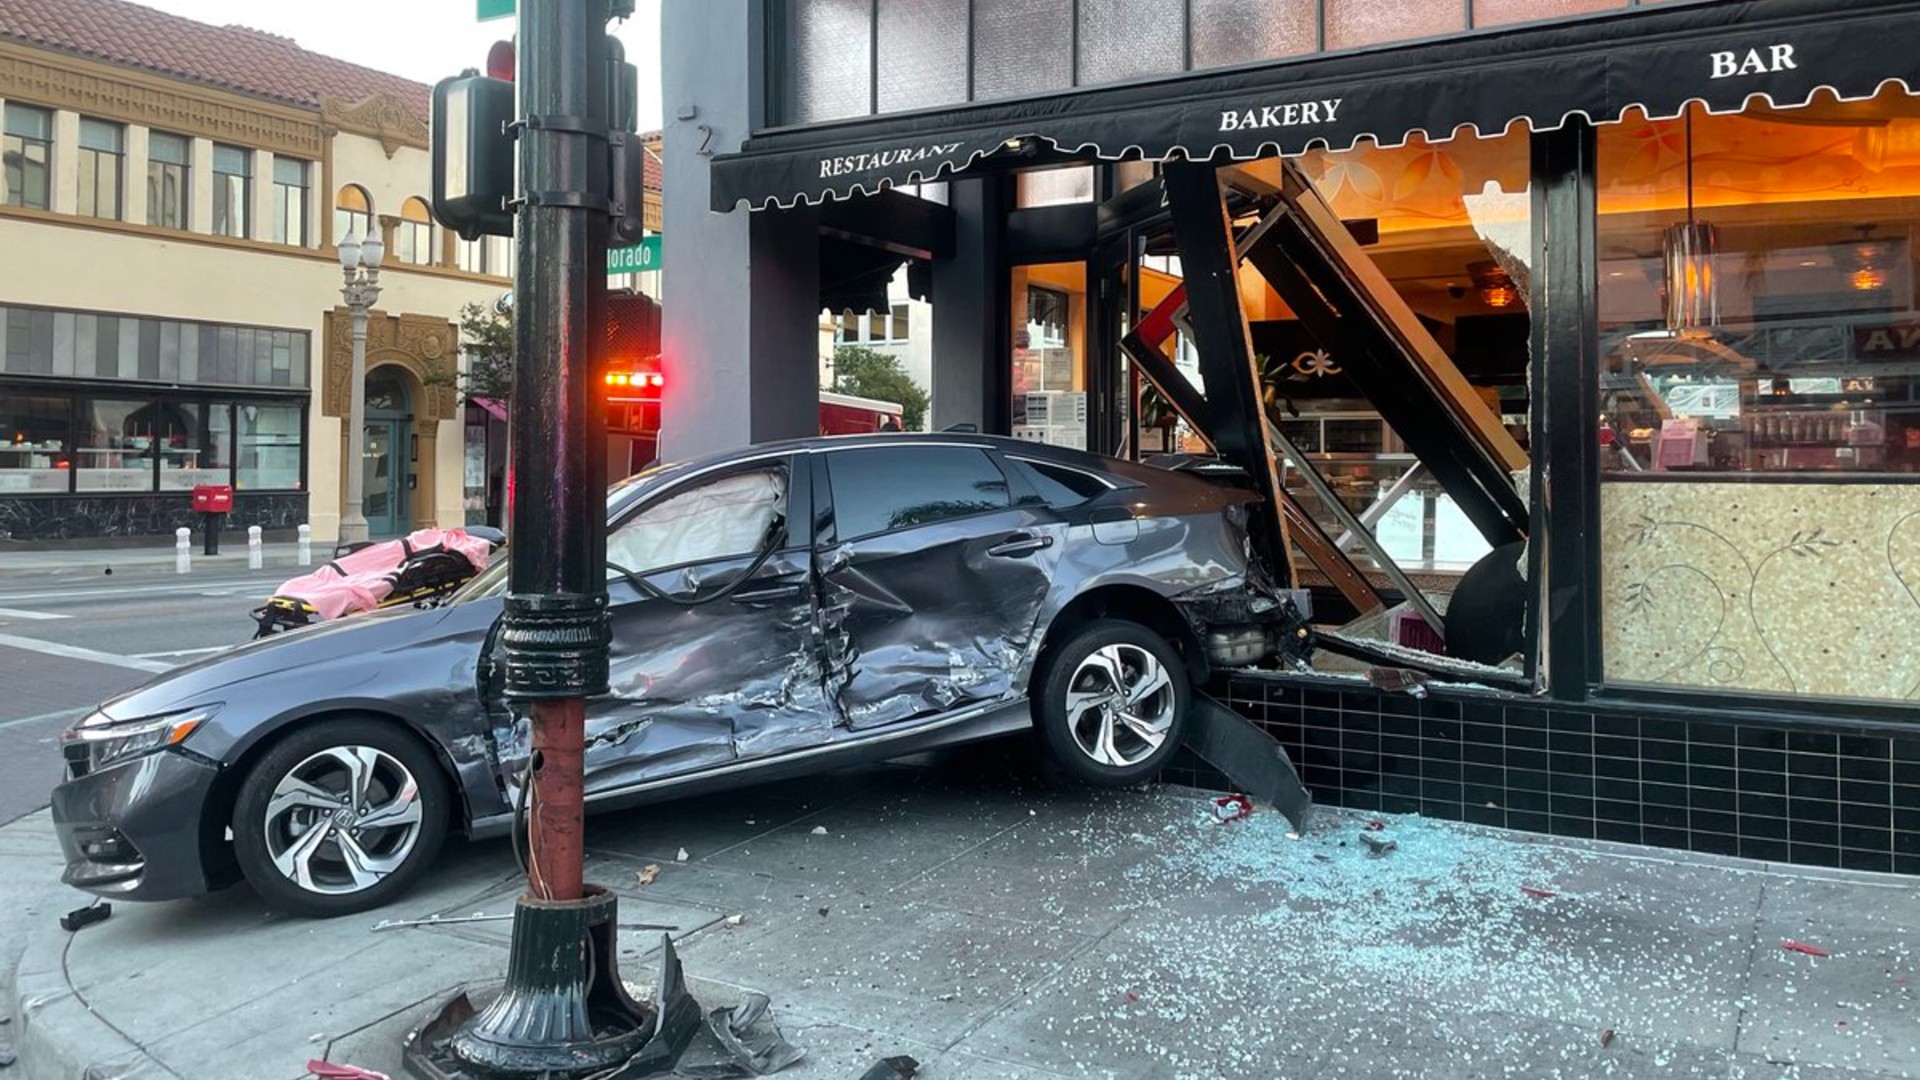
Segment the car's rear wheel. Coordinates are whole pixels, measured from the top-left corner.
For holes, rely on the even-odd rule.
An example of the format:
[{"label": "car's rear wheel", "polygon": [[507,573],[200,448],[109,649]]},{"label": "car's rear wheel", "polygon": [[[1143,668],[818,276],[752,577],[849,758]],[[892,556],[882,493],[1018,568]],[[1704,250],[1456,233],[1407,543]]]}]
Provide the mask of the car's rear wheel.
[{"label": "car's rear wheel", "polygon": [[1035,714],[1045,745],[1061,766],[1078,779],[1105,787],[1137,783],[1157,773],[1175,752],[1183,736],[1190,696],[1185,670],[1174,647],[1149,628],[1121,620],[1099,620],[1079,628],[1057,648],[1052,649],[1035,683]]},{"label": "car's rear wheel", "polygon": [[232,820],[236,858],[246,879],[273,908],[322,918],[353,913],[382,905],[407,891],[435,858],[448,830],[450,789],[430,751],[406,731],[383,721],[358,718],[319,722],[291,733],[262,756],[242,782]]}]

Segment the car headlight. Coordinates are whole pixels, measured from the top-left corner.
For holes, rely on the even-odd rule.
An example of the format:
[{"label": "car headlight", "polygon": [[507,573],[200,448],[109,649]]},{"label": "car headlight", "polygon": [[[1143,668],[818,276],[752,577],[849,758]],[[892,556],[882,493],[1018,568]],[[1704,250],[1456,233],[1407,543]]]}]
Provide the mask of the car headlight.
[{"label": "car headlight", "polygon": [[89,769],[95,770],[182,743],[218,711],[221,705],[211,704],[135,720],[119,721],[102,712],[93,712],[63,734],[63,742],[86,747]]}]

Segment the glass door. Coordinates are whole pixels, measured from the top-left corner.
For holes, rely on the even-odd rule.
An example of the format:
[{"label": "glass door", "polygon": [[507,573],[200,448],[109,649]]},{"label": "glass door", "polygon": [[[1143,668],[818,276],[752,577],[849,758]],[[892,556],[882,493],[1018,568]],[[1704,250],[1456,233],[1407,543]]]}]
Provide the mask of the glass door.
[{"label": "glass door", "polygon": [[364,429],[363,478],[363,506],[370,536],[378,538],[399,536],[406,532],[405,463],[400,455],[403,422],[387,419],[370,419]]}]

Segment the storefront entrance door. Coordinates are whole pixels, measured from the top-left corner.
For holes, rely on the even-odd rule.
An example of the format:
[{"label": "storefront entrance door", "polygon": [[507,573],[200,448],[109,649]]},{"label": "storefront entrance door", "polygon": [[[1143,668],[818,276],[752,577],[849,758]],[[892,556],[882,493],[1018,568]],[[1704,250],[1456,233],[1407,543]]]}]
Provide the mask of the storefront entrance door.
[{"label": "storefront entrance door", "polygon": [[404,384],[388,369],[379,369],[368,375],[366,393],[366,421],[363,433],[363,511],[368,523],[369,535],[376,538],[401,536],[410,530],[411,456],[408,435],[408,396]]},{"label": "storefront entrance door", "polygon": [[403,443],[403,421],[381,419],[369,421],[364,430],[363,476],[364,510],[371,538],[397,537],[406,531],[404,463],[398,452]]}]

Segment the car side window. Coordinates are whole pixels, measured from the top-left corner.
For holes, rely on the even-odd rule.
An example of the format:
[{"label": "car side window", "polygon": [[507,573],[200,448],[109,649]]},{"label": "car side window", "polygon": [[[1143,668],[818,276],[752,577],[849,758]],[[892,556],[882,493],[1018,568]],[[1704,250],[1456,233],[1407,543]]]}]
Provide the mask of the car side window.
[{"label": "car side window", "polygon": [[788,476],[784,466],[764,466],[697,480],[645,508],[612,532],[607,538],[607,558],[610,563],[641,574],[671,567],[758,554],[769,540],[775,526],[784,516]]},{"label": "car side window", "polygon": [[849,540],[1011,506],[1008,480],[984,451],[965,447],[888,447],[837,451],[826,457],[838,539]]},{"label": "car side window", "polygon": [[1068,507],[1077,505],[1111,489],[1110,485],[1093,475],[1079,470],[1024,458],[1011,458],[1015,465],[1024,470],[1027,479],[1043,502],[1054,507]]}]

